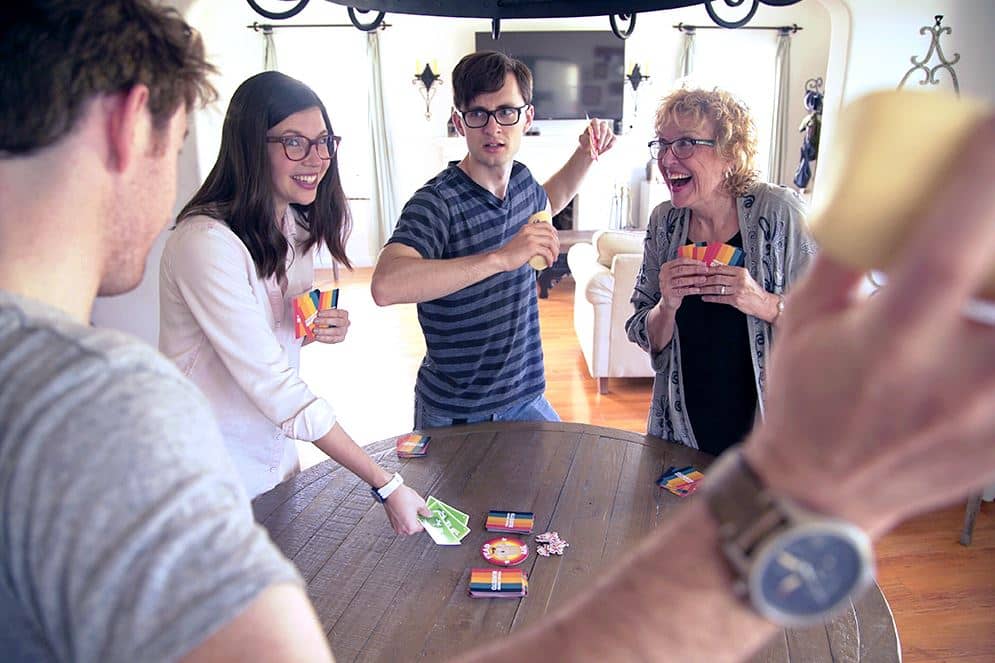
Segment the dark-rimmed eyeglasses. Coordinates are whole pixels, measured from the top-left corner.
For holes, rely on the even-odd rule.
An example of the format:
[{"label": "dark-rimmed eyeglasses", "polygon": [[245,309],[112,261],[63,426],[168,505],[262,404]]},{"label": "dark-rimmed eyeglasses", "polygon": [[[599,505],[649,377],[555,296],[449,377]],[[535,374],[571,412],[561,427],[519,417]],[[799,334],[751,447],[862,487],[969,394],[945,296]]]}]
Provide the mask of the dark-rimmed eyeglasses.
[{"label": "dark-rimmed eyeglasses", "polygon": [[522,111],[528,108],[532,104],[526,104],[519,107],[502,107],[492,111],[481,109],[473,109],[465,111],[458,111],[466,127],[471,128],[484,128],[488,123],[490,118],[493,117],[498,125],[505,126],[509,126],[517,124],[520,119]]},{"label": "dark-rimmed eyeglasses", "polygon": [[682,137],[672,141],[667,141],[662,139],[658,139],[648,142],[649,151],[652,159],[658,160],[666,153],[667,149],[671,150],[675,157],[679,159],[685,159],[691,157],[695,150],[696,146],[701,145],[713,147],[717,144],[715,140]]},{"label": "dark-rimmed eyeglasses", "polygon": [[290,134],[277,137],[267,136],[266,143],[281,143],[286,157],[292,161],[301,161],[307,158],[311,151],[312,145],[315,149],[318,157],[323,160],[330,160],[336,153],[342,137],[329,134],[313,140],[302,135]]}]

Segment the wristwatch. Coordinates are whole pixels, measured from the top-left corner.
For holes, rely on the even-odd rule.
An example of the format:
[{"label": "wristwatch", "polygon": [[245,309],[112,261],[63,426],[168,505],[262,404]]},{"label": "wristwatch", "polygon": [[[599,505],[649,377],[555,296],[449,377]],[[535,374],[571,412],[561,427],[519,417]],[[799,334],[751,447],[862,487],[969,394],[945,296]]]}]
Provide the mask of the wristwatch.
[{"label": "wristwatch", "polygon": [[756,611],[772,621],[787,627],[805,626],[825,621],[848,604],[849,600],[872,583],[874,564],[870,538],[862,529],[844,520],[827,517],[805,509],[787,498],[771,495],[765,488],[762,481],[748,465],[739,448],[734,447],[717,460],[709,469],[703,488],[710,511],[717,521],[721,549],[736,578],[734,589],[738,596],[749,600]]},{"label": "wristwatch", "polygon": [[375,488],[371,487],[371,492],[376,500],[381,503],[384,503],[391,494],[404,483],[403,477],[399,473],[395,472],[390,480],[383,486],[379,488]]}]

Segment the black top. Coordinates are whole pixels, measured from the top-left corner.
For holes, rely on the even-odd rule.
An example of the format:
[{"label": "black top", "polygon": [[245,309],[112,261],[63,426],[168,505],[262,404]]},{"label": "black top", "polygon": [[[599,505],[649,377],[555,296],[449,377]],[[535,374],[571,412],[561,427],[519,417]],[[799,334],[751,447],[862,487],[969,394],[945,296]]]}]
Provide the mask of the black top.
[{"label": "black top", "polygon": [[[701,295],[685,296],[676,314],[676,330],[679,335],[684,403],[699,449],[717,455],[744,438],[753,426],[757,404],[757,397],[746,315],[731,305],[702,302]],[[742,248],[742,236],[738,232],[727,244]]]}]

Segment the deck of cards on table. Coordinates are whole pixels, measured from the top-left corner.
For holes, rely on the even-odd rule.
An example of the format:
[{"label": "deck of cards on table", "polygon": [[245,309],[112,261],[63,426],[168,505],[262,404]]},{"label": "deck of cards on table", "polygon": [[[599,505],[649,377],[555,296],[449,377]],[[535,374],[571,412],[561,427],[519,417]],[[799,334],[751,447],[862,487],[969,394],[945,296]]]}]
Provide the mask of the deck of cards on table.
[{"label": "deck of cards on table", "polygon": [[411,458],[426,456],[430,437],[422,434],[412,432],[395,438],[396,451],[398,458]]},{"label": "deck of cards on table", "polygon": [[692,466],[688,466],[679,468],[672,466],[664,470],[657,482],[660,487],[665,489],[677,496],[684,497],[694,492],[697,488],[701,479],[704,477],[703,473]]},{"label": "deck of cards on table", "polygon": [[442,502],[433,496],[429,496],[426,500],[426,505],[432,513],[432,517],[418,516],[422,524],[435,543],[439,545],[459,545],[465,537],[471,530],[468,526],[469,516],[453,507]]},{"label": "deck of cards on table", "polygon": [[521,569],[500,569],[492,567],[490,568],[472,568],[470,574],[468,592],[471,597],[478,598],[517,598],[526,596],[528,591],[528,581],[526,573]]},{"label": "deck of cards on table", "polygon": [[518,512],[498,510],[489,510],[485,525],[485,530],[493,532],[505,532],[527,534],[532,532],[534,525],[534,512]]}]

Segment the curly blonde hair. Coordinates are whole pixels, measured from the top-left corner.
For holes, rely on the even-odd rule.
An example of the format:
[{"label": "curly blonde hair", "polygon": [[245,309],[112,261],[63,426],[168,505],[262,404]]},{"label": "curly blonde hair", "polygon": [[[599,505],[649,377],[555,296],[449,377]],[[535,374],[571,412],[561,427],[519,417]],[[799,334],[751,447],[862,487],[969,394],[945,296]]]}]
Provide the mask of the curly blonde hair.
[{"label": "curly blonde hair", "polygon": [[754,121],[745,105],[727,92],[717,89],[710,90],[698,89],[679,89],[666,96],[661,102],[656,113],[654,128],[659,135],[665,125],[674,125],[684,128],[699,128],[710,118],[715,126],[716,149],[719,155],[734,164],[724,176],[724,185],[732,196],[742,196],[758,179],[755,163],[757,152],[757,133]]}]

